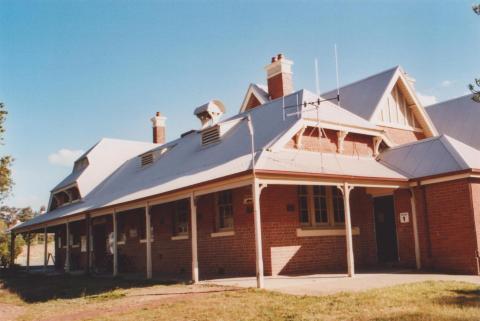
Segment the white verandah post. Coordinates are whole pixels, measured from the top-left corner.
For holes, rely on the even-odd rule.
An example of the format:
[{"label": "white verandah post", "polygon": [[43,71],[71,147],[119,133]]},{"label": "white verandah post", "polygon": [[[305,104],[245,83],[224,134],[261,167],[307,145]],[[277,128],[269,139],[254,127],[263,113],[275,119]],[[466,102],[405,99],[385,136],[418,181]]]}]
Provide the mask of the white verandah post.
[{"label": "white verandah post", "polygon": [[191,243],[192,255],[192,279],[193,283],[198,283],[199,281],[198,253],[197,234],[197,213],[196,198],[193,192],[190,197],[190,202],[191,224],[191,238],[192,245]]},{"label": "white verandah post", "polygon": [[[66,250],[66,251],[65,270],[65,272],[69,273],[70,271],[70,237],[69,222],[67,222],[66,225],[66,243],[67,241]],[[46,245],[47,243],[47,238],[46,240],[47,235],[45,233],[45,239],[44,241]],[[46,246],[45,247],[46,249]],[[48,258],[47,259],[48,261]]]},{"label": "white verandah post", "polygon": [[113,240],[112,244],[113,260],[113,275],[114,277],[118,275],[118,259],[117,240],[117,215],[116,210],[114,210],[112,215],[113,223]]},{"label": "white verandah post", "polygon": [[352,230],[351,220],[350,203],[350,193],[353,187],[346,182],[342,185],[336,186],[343,192],[344,208],[345,221],[346,233],[347,257],[348,272],[348,276],[352,278],[355,274],[354,261],[353,245]]},{"label": "white verandah post", "polygon": [[421,269],[421,257],[419,241],[418,230],[417,216],[416,209],[416,202],[415,197],[414,190],[412,187],[410,190],[411,194],[410,201],[411,201],[412,221],[413,225],[414,241],[415,250],[416,266],[417,269]]},{"label": "white verandah post", "polygon": [[152,251],[151,242],[152,238],[151,231],[151,221],[150,208],[148,202],[147,203],[145,208],[146,230],[146,271],[147,279],[151,279],[152,277]]},{"label": "white verandah post", "polygon": [[257,288],[264,288],[264,272],[263,257],[262,236],[261,223],[260,200],[260,196],[262,188],[266,186],[264,185],[260,186],[259,182],[255,178],[252,187],[254,207],[254,224],[255,238],[256,260],[256,270]]},{"label": "white verandah post", "polygon": [[27,249],[26,266],[26,270],[29,271],[30,269],[30,246],[31,240],[30,242],[31,237],[31,233],[29,231],[27,234]]},{"label": "white verandah post", "polygon": [[48,252],[47,233],[47,229],[45,226],[44,231],[44,269],[43,267],[44,272],[47,272],[48,258]]}]

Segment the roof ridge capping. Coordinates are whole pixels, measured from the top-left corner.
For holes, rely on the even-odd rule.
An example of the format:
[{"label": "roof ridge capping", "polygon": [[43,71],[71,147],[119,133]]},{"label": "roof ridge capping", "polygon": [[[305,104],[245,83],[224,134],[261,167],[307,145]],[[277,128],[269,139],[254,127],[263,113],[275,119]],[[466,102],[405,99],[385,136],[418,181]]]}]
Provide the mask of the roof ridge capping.
[{"label": "roof ridge capping", "polygon": [[[442,143],[452,156],[455,160],[462,168],[467,169],[467,168],[474,169],[480,169],[480,151],[460,141],[445,134],[442,134],[439,138]],[[474,157],[471,160],[469,156]]]}]

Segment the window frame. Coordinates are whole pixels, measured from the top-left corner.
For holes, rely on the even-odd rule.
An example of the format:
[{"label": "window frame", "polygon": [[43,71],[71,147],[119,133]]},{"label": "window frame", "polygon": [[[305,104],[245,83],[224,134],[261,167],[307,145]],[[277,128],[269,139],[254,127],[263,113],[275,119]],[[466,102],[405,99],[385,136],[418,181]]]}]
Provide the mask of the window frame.
[{"label": "window frame", "polygon": [[[323,196],[317,196],[314,191],[316,185],[298,185],[297,194],[299,205],[299,209],[298,211],[300,226],[307,229],[330,228],[340,227],[345,226],[345,211],[344,206],[339,207],[343,210],[343,221],[338,221],[336,218],[336,208],[334,198],[340,200],[343,206],[343,193],[339,190],[334,193],[334,189],[339,189],[335,186],[327,186],[319,185],[318,187],[324,189],[325,193],[323,197],[326,203],[327,219],[326,221],[317,222],[315,198]],[[301,198],[306,196],[307,200],[308,222],[304,222],[302,219],[302,209]],[[306,194],[301,192],[303,188],[306,189]]]},{"label": "window frame", "polygon": [[[190,224],[189,217],[190,212],[189,203],[187,199],[183,199],[175,202],[173,214],[173,236],[188,236],[190,231]],[[179,219],[182,213],[186,215],[186,221],[181,224],[186,224],[186,231],[179,232],[177,228],[179,225],[180,220]]]},{"label": "window frame", "polygon": [[[215,194],[215,209],[216,213],[215,218],[215,229],[217,232],[232,231],[234,230],[234,216],[233,195],[233,191],[231,190],[223,190],[225,191],[220,191],[216,193]],[[220,216],[222,211],[221,208],[230,208],[231,222],[232,220],[231,226],[223,227],[220,226],[221,218]],[[222,201],[222,195],[224,194],[228,194],[229,196],[229,203],[220,204],[221,199]]]}]

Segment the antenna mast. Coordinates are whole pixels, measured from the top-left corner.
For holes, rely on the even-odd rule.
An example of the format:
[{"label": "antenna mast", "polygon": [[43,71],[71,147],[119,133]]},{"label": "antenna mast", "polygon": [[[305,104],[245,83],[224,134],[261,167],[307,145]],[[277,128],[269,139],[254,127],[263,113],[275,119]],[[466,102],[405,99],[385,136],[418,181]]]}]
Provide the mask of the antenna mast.
[{"label": "antenna mast", "polygon": [[335,57],[336,73],[337,92],[337,101],[340,102],[340,98],[339,83],[339,77],[338,60],[337,46],[338,45],[334,44]]},{"label": "antenna mast", "polygon": [[316,88],[316,92],[317,96],[320,96],[319,79],[318,64],[318,60],[319,59],[315,58],[315,72]]}]

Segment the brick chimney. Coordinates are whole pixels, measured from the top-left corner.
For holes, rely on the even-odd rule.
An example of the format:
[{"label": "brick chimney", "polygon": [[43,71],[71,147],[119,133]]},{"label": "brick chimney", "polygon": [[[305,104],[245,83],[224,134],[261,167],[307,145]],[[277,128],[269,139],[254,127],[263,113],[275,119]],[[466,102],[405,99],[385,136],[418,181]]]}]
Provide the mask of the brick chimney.
[{"label": "brick chimney", "polygon": [[285,96],[293,92],[292,69],[293,62],[285,58],[283,54],[279,54],[276,56],[272,57],[270,64],[265,67],[267,74],[268,91],[271,99],[275,99],[280,97]]},{"label": "brick chimney", "polygon": [[158,144],[164,144],[166,140],[166,134],[165,123],[167,118],[164,116],[159,112],[157,112],[155,116],[151,118],[153,130],[153,143]]}]

